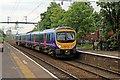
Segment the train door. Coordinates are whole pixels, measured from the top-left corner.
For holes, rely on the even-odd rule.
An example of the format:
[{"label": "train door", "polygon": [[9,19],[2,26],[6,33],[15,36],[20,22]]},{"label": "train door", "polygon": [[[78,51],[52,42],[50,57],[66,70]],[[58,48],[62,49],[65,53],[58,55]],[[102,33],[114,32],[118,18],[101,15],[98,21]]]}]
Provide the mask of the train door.
[{"label": "train door", "polygon": [[44,33],[44,46],[46,46],[46,33]]},{"label": "train door", "polygon": [[34,47],[36,44],[36,34],[33,34],[33,35]]}]

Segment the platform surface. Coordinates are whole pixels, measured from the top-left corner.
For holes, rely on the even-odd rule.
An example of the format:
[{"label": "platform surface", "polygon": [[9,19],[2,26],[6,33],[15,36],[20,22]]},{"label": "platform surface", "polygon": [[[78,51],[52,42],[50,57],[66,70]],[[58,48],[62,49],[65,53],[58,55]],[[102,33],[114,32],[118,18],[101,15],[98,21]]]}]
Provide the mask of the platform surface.
[{"label": "platform surface", "polygon": [[0,52],[1,56],[0,57],[2,58],[0,58],[2,62],[1,64],[2,64],[1,68],[2,72],[1,70],[2,74],[2,79],[7,78],[36,78],[43,79],[45,78],[50,79],[54,79],[58,77],[55,76],[46,69],[40,65],[38,64],[30,58],[23,53],[19,51],[7,43],[4,43],[4,50],[3,54],[2,52]]}]

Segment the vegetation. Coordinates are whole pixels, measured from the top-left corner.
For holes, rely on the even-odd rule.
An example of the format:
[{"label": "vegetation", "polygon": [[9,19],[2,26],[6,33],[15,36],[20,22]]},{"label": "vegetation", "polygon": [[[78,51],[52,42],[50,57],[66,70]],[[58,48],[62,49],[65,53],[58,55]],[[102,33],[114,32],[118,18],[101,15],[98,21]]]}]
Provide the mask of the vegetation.
[{"label": "vegetation", "polygon": [[52,2],[48,8],[47,11],[39,15],[41,15],[40,28],[40,30],[49,29],[49,28],[53,28],[63,25],[59,23],[63,22],[61,21],[63,17],[64,12],[65,12],[63,8],[62,10],[62,6],[61,8],[60,4],[55,4],[57,3]]},{"label": "vegetation", "polygon": [[84,43],[86,44],[79,45],[81,44],[77,44],[77,47],[80,47],[84,49],[93,49],[93,48],[92,44]]},{"label": "vegetation", "polygon": [[[40,30],[42,30],[50,28],[54,28],[60,26],[68,26],[74,28],[76,31],[78,36],[77,39],[82,39],[82,35],[83,36],[85,37],[86,35],[101,29],[103,30],[102,33],[102,37],[103,35],[105,40],[110,40],[111,42],[118,43],[116,46],[118,49],[120,45],[120,13],[120,1],[118,2],[97,2],[97,5],[101,7],[101,9],[99,13],[94,11],[94,10],[90,4],[89,2],[74,2],[70,5],[68,10],[66,11],[63,9],[62,8],[60,4],[56,4],[55,2],[51,2],[50,6],[47,9],[47,11],[39,15],[41,16],[41,21],[39,23]],[[109,34],[108,36],[108,31],[109,33],[111,30],[114,34],[113,33],[112,38]],[[38,26],[36,25],[33,31],[38,30]]]},{"label": "vegetation", "polygon": [[2,42],[5,36],[4,32],[1,30],[0,31],[0,42]]},{"label": "vegetation", "polygon": [[[100,15],[101,13],[102,18],[101,18],[103,23],[101,27],[102,27],[104,34],[104,35],[106,39],[106,40],[110,40],[111,41],[110,45],[111,43],[111,46],[113,46],[117,48],[119,48],[120,46],[120,39],[119,41],[120,37],[120,1],[118,2],[100,2],[96,3],[101,7]],[[109,31],[113,32],[113,35],[111,36],[108,35],[108,32],[111,32]],[[112,43],[119,43],[115,45],[115,44]]]},{"label": "vegetation", "polygon": [[120,14],[119,16],[120,12],[120,1],[118,2],[105,2],[107,3],[103,2],[97,3],[101,8],[101,16],[103,17],[104,27],[102,27],[106,29],[106,31],[111,31],[112,30],[114,34],[118,33],[118,30],[120,30],[120,24],[119,26],[120,22]]},{"label": "vegetation", "polygon": [[[92,30],[92,32],[95,31],[96,27],[95,29],[96,26],[95,25],[95,19],[92,18],[95,18],[94,15],[93,9],[94,10],[90,5],[90,3],[82,2],[76,2],[72,3],[68,10],[66,12],[65,10],[61,8],[60,4],[55,4],[57,3],[52,2],[48,8],[47,11],[39,15],[41,15],[40,28],[40,30],[48,29],[50,28],[54,28],[60,26],[68,26],[74,28],[78,34],[79,33],[81,32],[85,35],[91,32]],[[33,30],[36,30],[36,26],[35,29]]]}]

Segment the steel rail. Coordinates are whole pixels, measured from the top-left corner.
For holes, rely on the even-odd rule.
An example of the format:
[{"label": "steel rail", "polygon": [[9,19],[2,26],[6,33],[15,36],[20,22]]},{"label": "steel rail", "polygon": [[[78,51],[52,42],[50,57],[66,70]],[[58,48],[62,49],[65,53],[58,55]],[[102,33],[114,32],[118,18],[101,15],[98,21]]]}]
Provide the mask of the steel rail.
[{"label": "steel rail", "polygon": [[75,61],[86,65],[93,67],[103,70],[108,72],[113,73],[117,75],[120,75],[120,73],[115,71],[103,68],[104,67],[97,66],[90,64],[80,61]]},{"label": "steel rail", "polygon": [[[58,67],[48,62],[37,56],[25,51],[24,50],[19,48],[19,50],[23,51],[23,52],[28,54],[29,55],[41,61],[50,66],[54,68],[67,75],[67,77],[68,75],[70,79],[75,80],[80,80],[80,79],[73,75]],[[17,48],[18,48],[18,47],[17,46]]]},{"label": "steel rail", "polygon": [[[93,71],[88,70],[79,66],[78,66],[73,63],[69,61],[64,61],[65,63],[75,67],[86,71],[93,74],[97,76],[99,76],[105,79],[110,80],[112,80],[108,77],[105,76],[107,75],[102,75],[97,73]],[[108,70],[102,69],[98,67],[90,65],[86,64],[88,63],[77,62],[91,67],[93,67],[104,71],[108,71],[109,72]],[[117,73],[113,72],[113,74],[115,74],[120,75]],[[75,60],[75,62],[76,62],[76,61]],[[112,72],[111,71],[111,73],[112,73]]]}]

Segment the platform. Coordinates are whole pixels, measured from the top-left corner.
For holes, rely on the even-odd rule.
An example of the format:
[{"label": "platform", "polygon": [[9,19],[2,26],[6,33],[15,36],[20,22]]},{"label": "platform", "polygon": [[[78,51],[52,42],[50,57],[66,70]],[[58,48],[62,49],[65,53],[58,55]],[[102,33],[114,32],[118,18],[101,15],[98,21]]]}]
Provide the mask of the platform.
[{"label": "platform", "polygon": [[89,52],[98,54],[103,55],[116,57],[120,57],[120,52],[118,51],[110,51],[98,50],[93,50],[85,49],[78,47],[77,46],[77,50],[80,51]]},{"label": "platform", "polygon": [[[2,79],[2,48],[0,48],[0,80]],[[0,44],[1,46],[1,42]]]},{"label": "platform", "polygon": [[4,51],[5,52],[1,53],[0,54],[2,54],[2,61],[1,59],[2,63],[2,79],[7,78],[35,78],[44,79],[44,78],[51,79],[55,79],[53,80],[57,79],[57,77],[51,73],[46,69],[40,65],[38,64],[33,60],[27,56],[23,53],[13,47],[7,43],[5,41],[4,46]]}]

